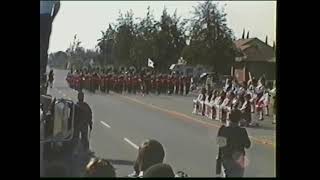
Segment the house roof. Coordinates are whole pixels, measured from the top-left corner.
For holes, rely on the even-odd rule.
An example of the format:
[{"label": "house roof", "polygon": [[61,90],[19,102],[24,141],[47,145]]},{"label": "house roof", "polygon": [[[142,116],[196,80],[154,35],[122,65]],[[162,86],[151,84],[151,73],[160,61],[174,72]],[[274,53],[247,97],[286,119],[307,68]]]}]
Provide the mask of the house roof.
[{"label": "house roof", "polygon": [[248,46],[248,42],[252,41],[253,40],[257,38],[250,38],[248,39],[241,39],[237,40],[234,42],[236,47],[239,49],[243,50],[244,49],[250,46],[249,44]]},{"label": "house roof", "polygon": [[267,62],[275,58],[275,53],[272,47],[268,45],[264,42],[257,38],[250,38],[248,39],[240,39],[235,41],[234,43],[236,47],[239,51],[240,56],[245,57],[242,61],[259,61],[259,62],[263,61]]}]

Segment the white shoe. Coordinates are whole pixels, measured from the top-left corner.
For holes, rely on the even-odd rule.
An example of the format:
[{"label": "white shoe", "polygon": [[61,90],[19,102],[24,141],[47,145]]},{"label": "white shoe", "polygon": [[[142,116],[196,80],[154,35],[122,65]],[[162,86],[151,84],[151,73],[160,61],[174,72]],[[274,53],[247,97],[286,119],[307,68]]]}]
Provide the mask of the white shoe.
[{"label": "white shoe", "polygon": [[128,177],[133,177],[131,178],[137,177],[139,176],[135,173],[137,172],[134,172],[130,174],[129,173]]}]

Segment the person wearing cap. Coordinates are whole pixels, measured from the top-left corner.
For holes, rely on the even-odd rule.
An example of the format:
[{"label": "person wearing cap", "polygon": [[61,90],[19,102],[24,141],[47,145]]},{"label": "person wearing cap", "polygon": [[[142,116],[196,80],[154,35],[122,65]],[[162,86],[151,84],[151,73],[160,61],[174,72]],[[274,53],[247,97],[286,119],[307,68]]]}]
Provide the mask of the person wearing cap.
[{"label": "person wearing cap", "polygon": [[56,16],[60,8],[60,1],[40,1],[40,71],[41,81],[45,81],[46,76],[45,76],[48,59],[48,53],[49,41],[51,33],[52,27],[52,23]]},{"label": "person wearing cap", "polygon": [[74,133],[75,138],[79,138],[81,133],[81,138],[80,140],[82,144],[87,151],[89,151],[89,146],[88,131],[88,127],[90,128],[90,132],[91,132],[93,123],[92,120],[92,111],[90,107],[84,100],[84,93],[81,91],[79,91],[78,96],[78,101],[76,105],[77,105],[75,118],[75,135]]},{"label": "person wearing cap", "polygon": [[222,160],[222,165],[225,169],[224,173],[225,177],[244,177],[244,170],[247,165],[246,154],[244,150],[250,148],[251,144],[248,134],[245,128],[239,127],[239,122],[241,118],[241,111],[236,109],[231,110],[229,121],[228,121],[227,125],[223,125],[219,128],[217,138],[217,144],[219,148],[219,155]]}]

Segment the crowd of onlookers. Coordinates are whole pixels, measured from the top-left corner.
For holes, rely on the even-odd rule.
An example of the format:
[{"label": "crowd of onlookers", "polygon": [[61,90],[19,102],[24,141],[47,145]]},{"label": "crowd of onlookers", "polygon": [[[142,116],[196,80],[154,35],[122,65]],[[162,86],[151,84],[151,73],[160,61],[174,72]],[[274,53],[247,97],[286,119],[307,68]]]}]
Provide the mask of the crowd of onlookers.
[{"label": "crowd of onlookers", "polygon": [[[251,146],[251,142],[245,128],[239,127],[240,115],[240,110],[234,109],[230,111],[230,117],[228,120],[228,125],[222,125],[219,129],[217,135],[217,145],[219,149],[216,164],[216,174],[220,176],[222,175],[226,177],[243,177],[246,166],[245,157],[245,150]],[[172,166],[164,162],[165,152],[163,145],[159,141],[152,139],[147,139],[139,146],[136,158],[132,166],[133,172],[125,177],[137,178],[160,177],[189,177],[186,173],[181,171],[175,172],[172,167]],[[81,176],[88,177],[117,177],[116,167],[107,159],[97,157],[93,157],[85,163],[85,173]],[[67,173],[67,168],[71,168],[61,164],[56,164],[49,167],[46,172],[46,176],[53,177],[65,177]],[[223,173],[221,170],[222,166],[224,169]]]},{"label": "crowd of onlookers", "polygon": [[[126,176],[131,178],[142,177],[178,177],[178,175],[183,176],[181,172],[176,174],[173,169],[169,164],[164,163],[165,152],[163,147],[161,143],[156,140],[148,139],[143,142],[139,147],[137,156],[132,168],[133,168],[133,173]],[[86,163],[84,176],[87,177],[117,177],[116,170],[115,166],[108,160],[103,158],[93,157]],[[65,167],[60,164],[55,165],[51,166],[47,169],[47,176],[58,177],[62,177],[66,176],[66,171]]]},{"label": "crowd of onlookers", "polygon": [[273,113],[274,117],[273,123],[275,123],[276,107],[276,91],[274,83],[269,82],[267,85],[265,78],[261,77],[258,81],[254,77],[250,81],[238,83],[235,79],[227,79],[224,88],[220,90],[212,88],[209,83],[206,87],[202,88],[201,92],[198,96],[194,101],[194,108],[193,113],[205,115],[208,108],[212,111],[214,118],[223,122],[225,122],[229,117],[229,112],[233,109],[239,109],[242,114],[242,119],[241,123],[247,126],[254,125],[258,123],[252,120],[252,113],[257,113],[258,117],[258,120],[263,121],[265,116],[269,116],[271,108]]}]

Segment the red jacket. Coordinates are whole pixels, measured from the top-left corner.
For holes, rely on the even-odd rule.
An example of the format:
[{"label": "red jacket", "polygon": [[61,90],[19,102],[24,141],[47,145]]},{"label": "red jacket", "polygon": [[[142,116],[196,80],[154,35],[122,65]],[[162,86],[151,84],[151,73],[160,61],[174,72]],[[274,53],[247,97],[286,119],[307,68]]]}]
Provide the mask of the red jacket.
[{"label": "red jacket", "polygon": [[180,81],[179,77],[174,78],[175,80],[175,84],[177,87],[178,85],[179,87]]},{"label": "red jacket", "polygon": [[93,81],[95,85],[99,85],[100,83],[100,77],[98,75],[94,75],[93,77]]},{"label": "red jacket", "polygon": [[127,86],[131,86],[132,84],[132,77],[127,77],[126,80],[126,84]]},{"label": "red jacket", "polygon": [[137,77],[133,77],[132,80],[132,85],[136,86],[138,83],[138,78]]}]

